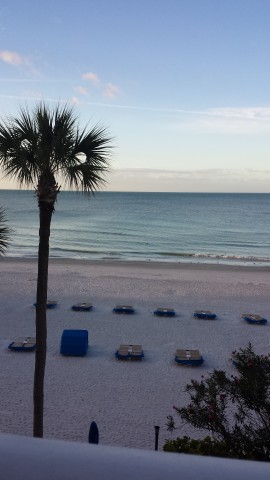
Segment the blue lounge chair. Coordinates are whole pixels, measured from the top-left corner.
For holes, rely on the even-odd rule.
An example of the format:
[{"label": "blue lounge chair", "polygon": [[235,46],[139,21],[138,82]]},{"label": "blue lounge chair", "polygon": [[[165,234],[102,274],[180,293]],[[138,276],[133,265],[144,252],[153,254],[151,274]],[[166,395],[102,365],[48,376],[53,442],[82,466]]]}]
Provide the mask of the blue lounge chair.
[{"label": "blue lounge chair", "polygon": [[36,346],[36,338],[34,337],[20,337],[16,339],[16,340],[9,344],[8,348],[11,350],[16,351],[22,351],[27,352],[35,350]]},{"label": "blue lounge chair", "polygon": [[127,314],[134,314],[135,312],[135,311],[133,307],[134,306],[117,305],[113,310],[114,313]]},{"label": "blue lounge chair", "polygon": [[214,314],[210,311],[205,310],[201,310],[199,311],[195,311],[194,313],[194,317],[201,319],[205,319],[212,320],[216,318],[216,314]]},{"label": "blue lounge chair", "polygon": [[267,319],[263,318],[259,315],[251,314],[242,314],[242,317],[247,323],[260,325],[264,325],[267,323]]},{"label": "blue lounge chair", "polygon": [[170,308],[159,307],[154,311],[154,315],[158,316],[162,316],[171,317],[175,316],[175,312],[174,309]]},{"label": "blue lounge chair", "polygon": [[116,351],[115,356],[118,360],[141,360],[144,356],[143,350],[141,345],[120,345],[119,349]]},{"label": "blue lounge chair", "polygon": [[[48,300],[46,304],[46,308],[48,309],[52,309],[56,307],[57,305],[57,301],[53,300]],[[38,304],[34,303],[33,306],[36,307],[36,305]]]},{"label": "blue lounge chair", "polygon": [[60,353],[67,356],[86,356],[88,349],[88,330],[64,330],[62,334],[61,340]]},{"label": "blue lounge chair", "polygon": [[203,362],[203,358],[200,353],[199,350],[194,350],[186,349],[188,350],[181,349],[177,349],[179,350],[176,350],[175,358],[175,362],[181,365],[190,366],[197,366],[202,364]]},{"label": "blue lounge chair", "polygon": [[94,306],[90,303],[78,303],[76,304],[71,307],[73,309],[71,310],[78,311],[90,311],[93,307]]}]

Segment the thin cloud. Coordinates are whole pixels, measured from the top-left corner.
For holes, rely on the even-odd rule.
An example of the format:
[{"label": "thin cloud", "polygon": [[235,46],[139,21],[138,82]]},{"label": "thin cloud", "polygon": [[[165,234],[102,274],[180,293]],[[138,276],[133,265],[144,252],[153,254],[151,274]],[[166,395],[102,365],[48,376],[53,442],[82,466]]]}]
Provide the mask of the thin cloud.
[{"label": "thin cloud", "polygon": [[111,83],[108,83],[104,91],[103,92],[103,96],[110,98],[114,98],[118,96],[120,92],[120,91],[119,87]]},{"label": "thin cloud", "polygon": [[171,179],[184,181],[188,180],[218,180],[225,181],[226,179],[231,181],[233,180],[263,178],[269,182],[270,176],[270,170],[261,170],[249,168],[237,169],[224,168],[192,169],[181,170],[179,169],[163,169],[141,168],[120,168],[112,170],[111,174],[119,178],[125,178],[130,180],[135,179],[161,180],[165,181]]},{"label": "thin cloud", "polygon": [[167,192],[171,191],[180,192],[269,192],[270,170],[242,169],[215,169],[177,170],[147,169],[139,168],[137,169],[114,169],[107,174],[107,190],[116,191],[162,191]]},{"label": "thin cloud", "polygon": [[[236,172],[242,175],[244,170],[250,173],[257,172],[261,172],[260,170],[246,169],[226,169],[222,168],[208,169],[164,169],[142,168],[121,168],[113,170],[117,174],[121,174],[141,177],[142,175],[155,176],[160,176],[163,178],[166,176],[177,176],[181,177],[190,176],[222,176],[234,173],[234,176]],[[268,170],[263,172],[266,173],[267,171],[270,175],[270,170]]]},{"label": "thin cloud", "polygon": [[23,96],[27,98],[38,98],[42,99],[43,96],[41,91],[35,90],[24,90],[22,93]]},{"label": "thin cloud", "polygon": [[4,62],[14,66],[25,65],[30,65],[30,64],[29,60],[25,57],[24,57],[13,51],[3,50],[1,51],[0,52],[0,60],[2,60]]},{"label": "thin cloud", "polygon": [[76,86],[75,85],[74,90],[82,95],[88,95],[88,91],[87,88],[86,88],[82,86]]},{"label": "thin cloud", "polygon": [[89,73],[84,73],[82,76],[82,77],[84,80],[88,80],[92,82],[95,86],[98,86],[100,83],[98,76],[98,75],[92,72],[87,72]]},{"label": "thin cloud", "polygon": [[80,103],[78,98],[75,96],[73,96],[70,100],[73,105],[78,105]]},{"label": "thin cloud", "polygon": [[215,108],[202,111],[192,111],[181,112],[181,117],[172,127],[178,130],[187,131],[192,133],[205,134],[253,135],[262,135],[270,133],[270,107],[242,107],[236,108],[225,107],[223,108]]},{"label": "thin cloud", "polygon": [[270,107],[245,107],[233,108],[225,107],[221,108],[210,109],[207,114],[211,115],[216,116],[224,118],[235,118],[247,120],[265,120],[263,119],[270,120]]},{"label": "thin cloud", "polygon": [[[202,110],[190,109],[182,109],[165,107],[125,104],[84,101],[80,100],[76,97],[74,97],[80,105],[96,106],[102,108],[117,109],[130,111],[153,112],[157,114],[171,114],[171,120],[168,124],[168,115],[166,115],[166,120],[168,128],[178,131],[186,132],[194,134],[241,135],[270,135],[270,106],[260,107],[219,107]],[[116,85],[109,83],[104,93],[109,99],[114,98],[120,91]],[[28,100],[29,97],[0,94],[0,98],[14,98]],[[58,98],[52,99],[48,100],[58,102]],[[79,93],[83,93],[82,89]]]},{"label": "thin cloud", "polygon": [[111,99],[115,98],[119,95],[120,91],[120,88],[116,85],[112,83],[108,82],[106,85],[101,82],[97,74],[92,72],[87,72],[82,75],[82,79],[90,81],[95,86],[101,88],[99,89],[103,89],[102,94],[103,96]]}]

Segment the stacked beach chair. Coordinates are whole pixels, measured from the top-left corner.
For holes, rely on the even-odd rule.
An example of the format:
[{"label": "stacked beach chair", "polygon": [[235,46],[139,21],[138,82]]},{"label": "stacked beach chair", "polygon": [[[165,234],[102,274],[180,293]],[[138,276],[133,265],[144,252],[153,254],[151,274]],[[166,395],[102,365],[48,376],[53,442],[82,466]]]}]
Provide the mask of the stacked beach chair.
[{"label": "stacked beach chair", "polygon": [[143,350],[141,345],[124,345],[122,344],[117,351],[116,350],[115,357],[119,360],[141,360],[144,356]]},{"label": "stacked beach chair", "polygon": [[194,317],[200,319],[212,320],[216,319],[216,314],[215,314],[208,310],[196,310],[194,313]]},{"label": "stacked beach chair", "polygon": [[164,317],[173,317],[175,316],[175,312],[174,309],[165,307],[159,307],[154,311],[154,315]]},{"label": "stacked beach chair", "polygon": [[8,348],[14,351],[27,352],[35,350],[36,346],[36,338],[34,337],[19,337],[9,344]]},{"label": "stacked beach chair", "polygon": [[259,315],[255,314],[247,313],[243,314],[242,313],[242,317],[247,323],[260,325],[264,325],[267,323],[267,319],[264,318]]},{"label": "stacked beach chair", "polygon": [[189,349],[183,350],[185,349],[177,349],[176,351],[175,358],[175,362],[179,364],[179,365],[192,366],[197,366],[202,364],[203,362],[203,358],[200,353],[199,350]]},{"label": "stacked beach chair", "polygon": [[113,313],[122,314],[134,314],[135,312],[135,310],[133,306],[129,305],[117,305],[117,306],[113,308]]}]

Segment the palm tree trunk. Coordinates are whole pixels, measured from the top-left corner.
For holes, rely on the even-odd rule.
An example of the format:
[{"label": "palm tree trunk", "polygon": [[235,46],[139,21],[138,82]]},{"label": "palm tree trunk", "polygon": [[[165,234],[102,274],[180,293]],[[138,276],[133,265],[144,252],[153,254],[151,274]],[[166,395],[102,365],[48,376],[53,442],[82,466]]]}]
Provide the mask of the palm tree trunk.
[{"label": "palm tree trunk", "polygon": [[51,218],[53,211],[53,205],[47,203],[39,200],[40,221],[39,240],[38,263],[37,293],[36,300],[36,343],[35,366],[34,380],[33,399],[34,404],[33,427],[33,437],[43,437],[43,421],[44,399],[44,384],[46,360],[47,336],[46,309],[47,298],[48,278],[49,244]]}]

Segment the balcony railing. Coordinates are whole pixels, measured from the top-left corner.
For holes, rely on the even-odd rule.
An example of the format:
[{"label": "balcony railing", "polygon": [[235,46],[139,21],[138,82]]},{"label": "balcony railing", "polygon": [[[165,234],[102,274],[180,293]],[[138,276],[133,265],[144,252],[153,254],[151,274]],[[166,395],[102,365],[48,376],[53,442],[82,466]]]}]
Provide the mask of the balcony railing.
[{"label": "balcony railing", "polygon": [[44,439],[35,439],[30,437],[7,435],[0,435],[0,479],[9,480],[153,480],[270,480],[270,463],[228,459],[159,452],[135,449],[113,447],[83,443],[75,443]]}]

